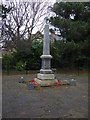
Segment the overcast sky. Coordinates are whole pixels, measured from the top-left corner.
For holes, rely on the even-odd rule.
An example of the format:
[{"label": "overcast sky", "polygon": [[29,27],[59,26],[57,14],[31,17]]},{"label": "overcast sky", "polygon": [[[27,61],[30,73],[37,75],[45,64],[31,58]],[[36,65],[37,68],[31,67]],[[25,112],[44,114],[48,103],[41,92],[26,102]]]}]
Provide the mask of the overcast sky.
[{"label": "overcast sky", "polygon": [[[36,3],[36,0],[0,0],[0,4],[6,4],[6,5],[10,3],[8,2],[18,2],[16,3],[21,2],[34,2],[35,1]],[[34,34],[39,30],[40,30],[41,25],[40,27],[38,26],[34,28],[32,32]],[[52,5],[57,1],[55,0],[48,0],[48,2],[51,6]],[[43,24],[43,28],[45,24],[45,22],[43,18],[40,20],[44,22]],[[45,0],[37,0],[43,2],[44,1],[45,3]],[[49,17],[54,14],[50,14],[52,15],[46,17]],[[1,44],[0,42],[0,46],[3,46]],[[1,22],[1,17],[0,20]],[[51,27],[51,26],[50,25],[50,27]],[[22,29],[23,29],[23,28],[22,27]]]},{"label": "overcast sky", "polygon": [[[1,3],[5,4],[9,4],[9,2],[18,2],[16,3],[21,2],[33,2],[37,0],[0,0]],[[41,26],[38,26],[34,28],[32,32],[34,34],[39,30]],[[57,1],[55,0],[48,0],[48,3],[52,5]],[[36,1],[41,1],[42,2],[46,0],[38,0]],[[43,19],[43,17],[41,21],[40,19],[40,23],[42,20],[44,22]],[[51,16],[50,14],[49,18]],[[44,25],[45,23],[42,24]]]},{"label": "overcast sky", "polygon": [[[32,2],[37,1],[35,0],[0,0],[0,3],[6,3],[10,1],[11,2]],[[57,1],[55,0],[48,0],[48,2],[55,3]],[[43,2],[44,1],[46,0],[38,0],[39,1]]]}]

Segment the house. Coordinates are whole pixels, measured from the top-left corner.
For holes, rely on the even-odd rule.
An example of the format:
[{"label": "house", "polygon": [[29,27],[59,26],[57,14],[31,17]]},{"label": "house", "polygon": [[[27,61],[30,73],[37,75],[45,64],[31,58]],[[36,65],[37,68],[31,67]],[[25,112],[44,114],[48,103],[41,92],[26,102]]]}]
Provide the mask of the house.
[{"label": "house", "polygon": [[38,31],[34,34],[31,35],[31,34],[28,29],[28,38],[29,40],[31,36],[33,42],[35,40],[42,42],[43,38],[43,36],[41,32],[39,31]]},{"label": "house", "polygon": [[[61,35],[57,34],[56,35],[54,30],[50,30],[50,31],[49,37],[51,42],[52,44],[55,40],[59,41],[57,40],[63,40],[63,37]],[[33,42],[35,40],[42,42],[43,41],[43,37],[44,35],[39,31],[38,31],[34,34],[32,34],[32,38]]]},{"label": "house", "polygon": [[[13,53],[11,52],[16,52],[16,50],[14,46],[16,45],[12,44],[13,42],[12,41],[8,41],[5,45],[3,42],[3,47],[1,47],[2,51],[2,55],[9,54]],[[28,49],[30,45],[30,43],[29,39],[31,34],[29,32],[28,37],[29,37],[28,40],[24,40],[20,41],[20,44],[19,49],[24,49],[22,48]],[[34,34],[32,34],[32,41],[38,41],[42,42],[43,38],[43,36],[40,31],[38,31]]]},{"label": "house", "polygon": [[41,32],[39,31],[38,31],[34,34],[32,34],[32,40],[36,40],[42,42],[43,38],[43,36]]},{"label": "house", "polygon": [[63,37],[61,35],[57,34],[54,33],[56,32],[52,29],[50,29],[50,40],[52,44],[55,40],[59,41],[57,40],[63,40]]}]

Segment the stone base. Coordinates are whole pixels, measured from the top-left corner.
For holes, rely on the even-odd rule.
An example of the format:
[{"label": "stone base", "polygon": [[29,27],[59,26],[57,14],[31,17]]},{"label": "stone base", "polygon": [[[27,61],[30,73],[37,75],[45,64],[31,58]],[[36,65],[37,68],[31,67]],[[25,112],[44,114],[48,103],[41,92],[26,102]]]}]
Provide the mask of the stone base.
[{"label": "stone base", "polygon": [[33,79],[39,84],[41,85],[39,86],[51,86],[56,85],[53,83],[57,80],[54,79],[52,79],[50,80],[51,79],[45,80],[41,80],[37,78]]},{"label": "stone base", "polygon": [[43,74],[53,74],[53,71],[50,69],[40,69],[40,73]]},{"label": "stone base", "polygon": [[43,74],[39,73],[38,75],[37,73],[37,78],[41,80],[51,80],[55,79],[55,75],[53,74]]},{"label": "stone base", "polygon": [[55,75],[53,74],[44,74],[38,73],[37,75],[37,79],[36,77],[35,80],[39,85],[40,83],[40,86],[49,86],[54,85],[55,79]]}]

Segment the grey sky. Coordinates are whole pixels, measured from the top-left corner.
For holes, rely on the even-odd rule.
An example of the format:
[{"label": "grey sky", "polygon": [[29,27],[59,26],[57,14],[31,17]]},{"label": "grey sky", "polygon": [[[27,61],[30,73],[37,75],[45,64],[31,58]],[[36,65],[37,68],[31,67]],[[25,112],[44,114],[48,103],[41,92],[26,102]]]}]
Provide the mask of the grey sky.
[{"label": "grey sky", "polygon": [[[33,30],[32,33],[35,34],[38,30],[39,32],[41,27],[42,29],[45,23],[44,18],[43,20],[43,16],[39,21],[37,25]],[[19,2],[32,2],[36,1],[36,0],[4,0],[0,0],[1,3],[2,1],[2,3],[7,5],[8,4],[10,3],[8,2],[13,2],[13,1],[18,3]],[[51,6],[52,5],[57,1],[55,0],[48,0],[48,4]],[[37,1],[39,1],[43,2],[45,0],[37,0]],[[47,17],[49,17],[53,14],[51,14]],[[39,25],[42,23],[43,21],[43,25]],[[23,27],[20,29],[24,29],[24,25]]]}]

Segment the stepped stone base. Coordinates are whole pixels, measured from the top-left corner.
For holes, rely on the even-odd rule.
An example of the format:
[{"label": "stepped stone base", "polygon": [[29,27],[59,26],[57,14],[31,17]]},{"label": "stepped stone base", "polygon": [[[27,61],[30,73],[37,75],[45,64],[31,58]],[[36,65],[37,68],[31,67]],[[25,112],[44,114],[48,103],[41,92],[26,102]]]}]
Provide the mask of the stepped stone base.
[{"label": "stepped stone base", "polygon": [[53,71],[50,69],[40,69],[40,73],[43,74],[53,74]]},{"label": "stepped stone base", "polygon": [[37,76],[37,78],[35,78],[35,81],[42,86],[49,86],[54,85],[55,79],[55,75],[53,74],[44,74],[38,73]]},{"label": "stepped stone base", "polygon": [[37,78],[33,79],[39,84],[41,85],[39,86],[50,86],[55,85],[54,82],[58,80],[53,79],[49,80],[51,79],[43,80],[45,79],[41,80]]},{"label": "stepped stone base", "polygon": [[41,80],[50,80],[55,79],[55,75],[53,74],[43,74],[39,73],[38,75],[37,73],[37,78]]}]

